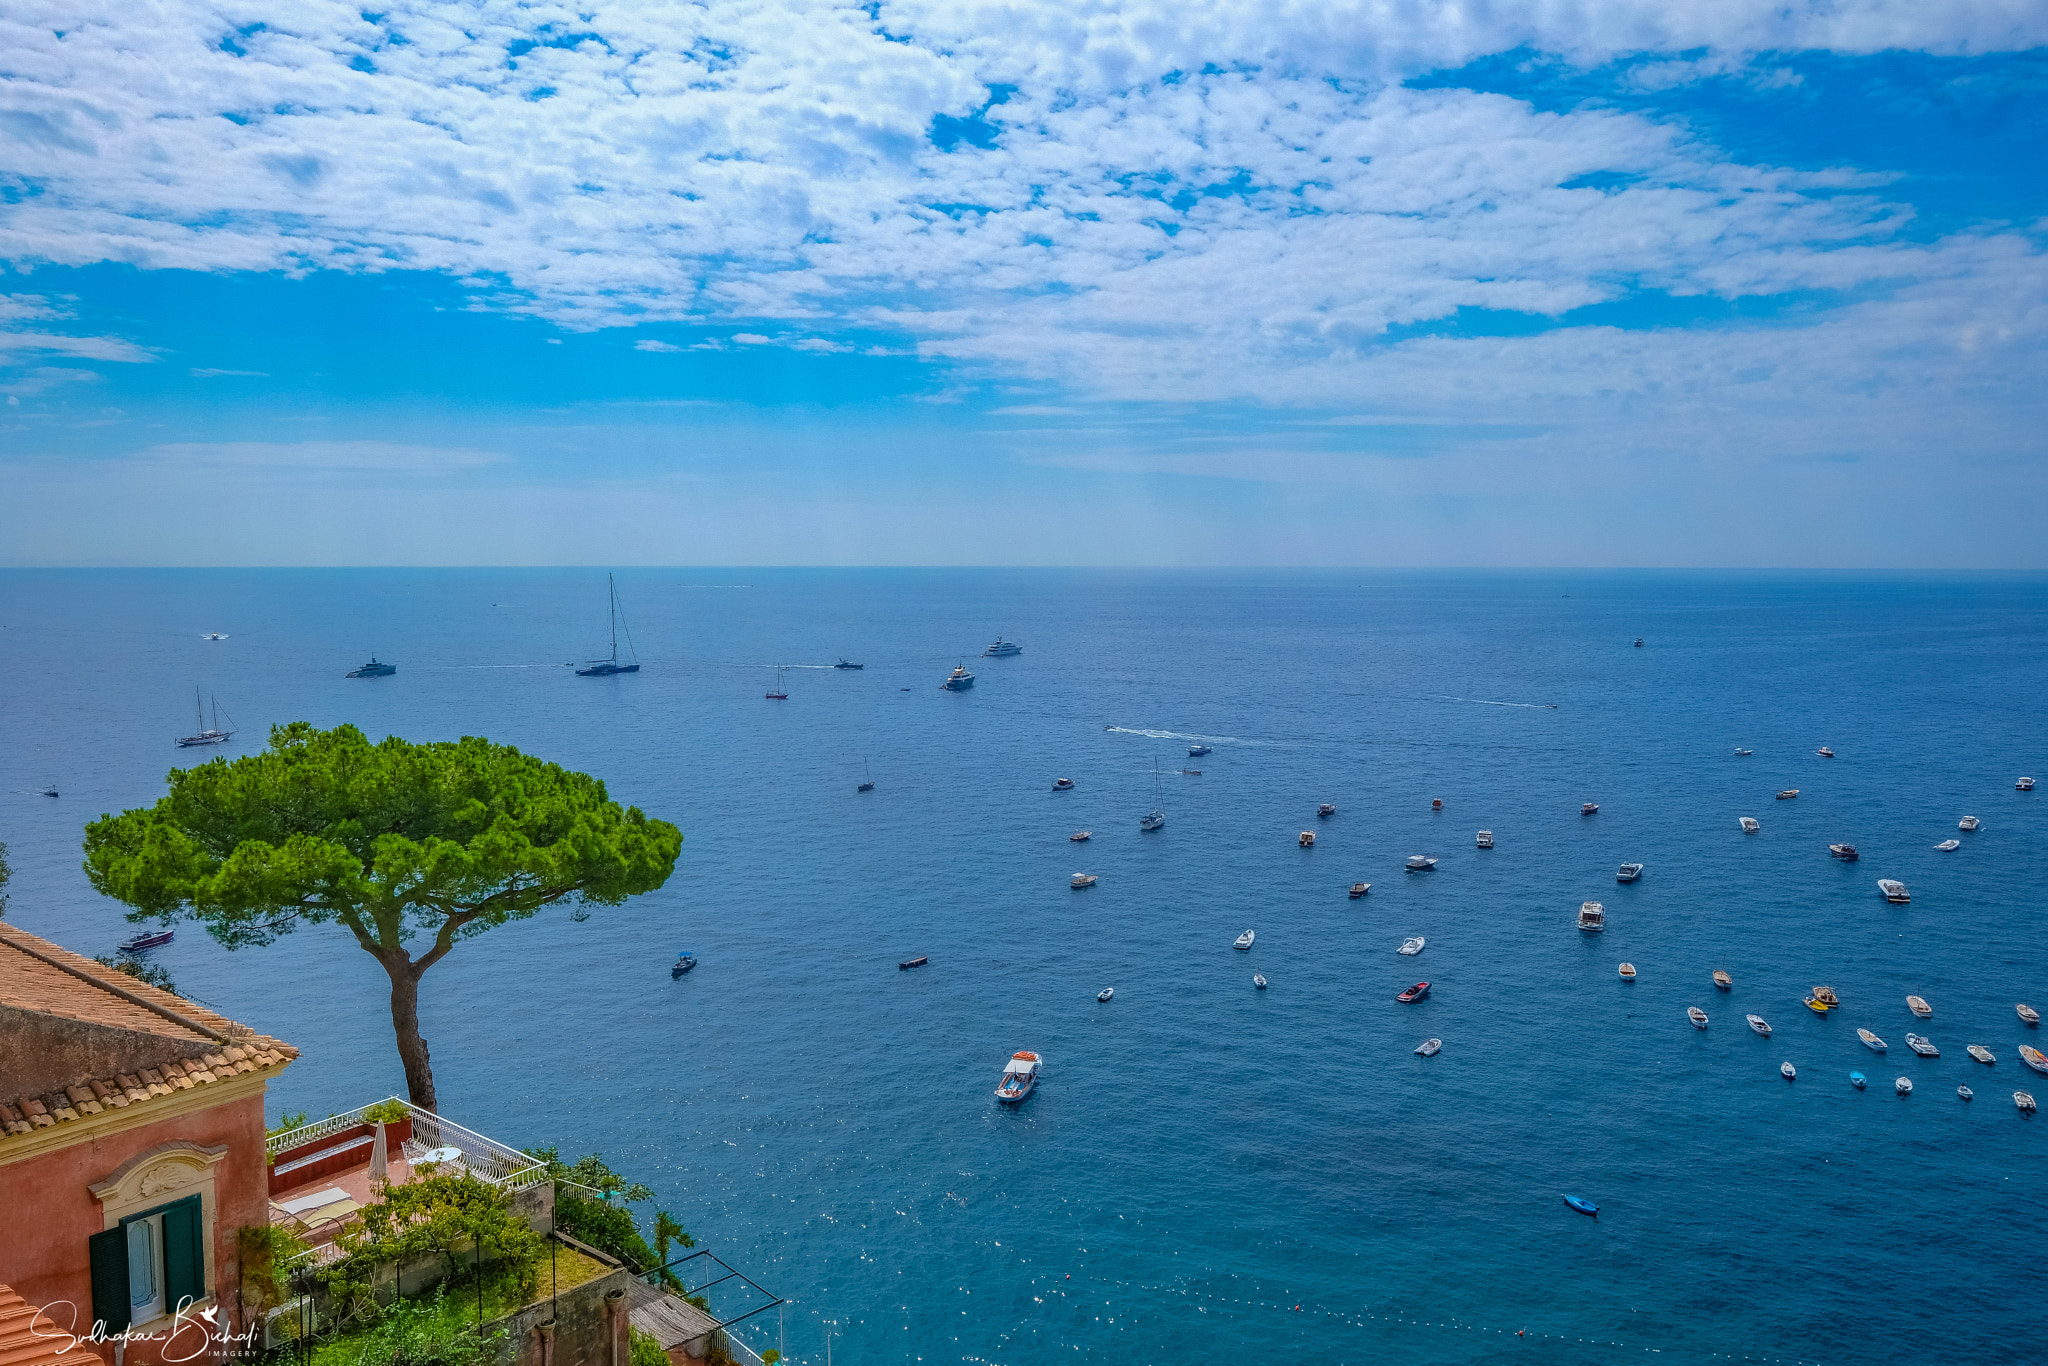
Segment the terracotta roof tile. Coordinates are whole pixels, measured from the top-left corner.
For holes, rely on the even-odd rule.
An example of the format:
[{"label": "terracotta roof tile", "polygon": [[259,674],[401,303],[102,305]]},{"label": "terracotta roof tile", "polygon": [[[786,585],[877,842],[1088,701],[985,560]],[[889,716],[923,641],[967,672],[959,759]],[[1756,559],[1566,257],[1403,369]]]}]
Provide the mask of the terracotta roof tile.
[{"label": "terracotta roof tile", "polygon": [[48,1335],[48,1319],[41,1334],[36,1331],[37,1310],[8,1286],[0,1283],[0,1364],[7,1366],[71,1366],[78,1358],[65,1354],[71,1345],[64,1337]]}]

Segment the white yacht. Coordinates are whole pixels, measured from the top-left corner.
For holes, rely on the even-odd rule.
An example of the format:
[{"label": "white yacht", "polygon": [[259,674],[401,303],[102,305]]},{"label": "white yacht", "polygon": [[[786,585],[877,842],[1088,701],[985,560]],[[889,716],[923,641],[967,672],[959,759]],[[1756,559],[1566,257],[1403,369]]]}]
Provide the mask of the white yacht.
[{"label": "white yacht", "polygon": [[1412,872],[1429,871],[1434,869],[1439,861],[1435,858],[1417,854],[1409,856],[1406,860],[1404,866],[1407,871]]},{"label": "white yacht", "polygon": [[1013,642],[1008,642],[999,637],[982,652],[988,657],[1008,657],[1017,655],[1021,653],[1021,646]]},{"label": "white yacht", "polygon": [[1441,1049],[1442,1043],[1441,1039],[1433,1037],[1422,1042],[1414,1051],[1418,1055],[1427,1057],[1433,1056]]},{"label": "white yacht", "polygon": [[1241,951],[1249,949],[1253,945],[1255,938],[1255,931],[1248,928],[1234,942],[1234,948]]},{"label": "white yacht", "polygon": [[1753,817],[1745,816],[1738,819],[1741,829],[1746,833],[1754,834],[1760,830],[1760,822]]},{"label": "white yacht", "polygon": [[1490,849],[1494,847],[1494,838],[1492,832],[1488,830],[1477,831],[1477,847],[1481,849]]},{"label": "white yacht", "polygon": [[1643,873],[1644,865],[1640,863],[1623,863],[1617,871],[1617,882],[1626,884],[1638,881]]},{"label": "white yacht", "polygon": [[1010,1104],[1019,1103],[1029,1095],[1041,1075],[1043,1060],[1037,1053],[1026,1051],[1015,1052],[1005,1068],[995,1094],[999,1101]]},{"label": "white yacht", "polygon": [[1165,823],[1163,812],[1163,800],[1160,787],[1157,761],[1155,758],[1155,807],[1140,820],[1140,831],[1154,831],[1162,828]]},{"label": "white yacht", "polygon": [[1952,838],[1936,844],[1935,849],[1938,851],[1948,852],[1956,850],[1960,847],[1960,840]]},{"label": "white yacht", "polygon": [[1581,931],[1604,931],[1604,906],[1596,901],[1585,901],[1579,911],[1577,925]]},{"label": "white yacht", "polygon": [[944,690],[963,691],[973,687],[975,675],[966,670],[963,663],[954,670],[941,685]]},{"label": "white yacht", "polygon": [[1751,750],[1744,748],[1736,748],[1733,754],[1737,757],[1748,757],[1752,754]]},{"label": "white yacht", "polygon": [[1906,904],[1910,902],[1910,896],[1904,884],[1892,879],[1880,879],[1877,884],[1888,901],[1893,904]]},{"label": "white yacht", "polygon": [[1421,952],[1426,944],[1426,938],[1419,936],[1406,939],[1398,949],[1398,953],[1405,956],[1412,956]]},{"label": "white yacht", "polygon": [[2023,776],[2018,778],[2015,785],[2017,791],[2030,791],[2034,789],[2035,781],[2032,777]]},{"label": "white yacht", "polygon": [[1097,881],[1097,876],[1080,872],[1076,872],[1071,877],[1070,886],[1077,890],[1092,887]]},{"label": "white yacht", "polygon": [[1995,1065],[1996,1059],[1992,1051],[1983,1045],[1973,1044],[1966,1047],[1966,1052],[1973,1060],[1986,1065]]},{"label": "white yacht", "polygon": [[1106,987],[1098,993],[1098,1002],[1108,1002],[1113,998],[1114,992],[1114,987]]},{"label": "white yacht", "polygon": [[1969,832],[1977,830],[1980,825],[1979,818],[1973,815],[1967,815],[1958,822],[1960,831]]},{"label": "white yacht", "polygon": [[1772,1034],[1771,1026],[1759,1016],[1754,1014],[1747,1014],[1745,1018],[1750,1028],[1760,1036],[1768,1038]]},{"label": "white yacht", "polygon": [[1905,1036],[1908,1047],[1917,1055],[1924,1057],[1939,1057],[1939,1050],[1927,1037],[1909,1032]]}]

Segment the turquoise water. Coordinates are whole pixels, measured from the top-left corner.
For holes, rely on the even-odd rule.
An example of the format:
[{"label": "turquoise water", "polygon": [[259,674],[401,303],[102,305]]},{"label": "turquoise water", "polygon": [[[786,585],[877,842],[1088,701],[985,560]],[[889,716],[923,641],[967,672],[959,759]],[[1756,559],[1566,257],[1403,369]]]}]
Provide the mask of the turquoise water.
[{"label": "turquoise water", "polygon": [[[1256,1353],[1333,1362],[1710,1360],[1969,1362],[2038,1355],[2033,1285],[2048,1131],[2015,1112],[2021,999],[2047,1008],[2042,794],[2014,792],[2016,775],[2048,776],[2042,724],[2048,617],[2040,580],[1585,574],[628,571],[619,581],[644,673],[596,681],[561,666],[605,648],[602,572],[9,573],[1,635],[14,741],[0,758],[0,815],[17,870],[10,920],[92,953],[124,931],[77,870],[82,821],[157,796],[199,684],[241,723],[232,754],[291,718],[434,740],[479,732],[606,778],[614,794],[681,825],[689,842],[667,889],[578,924],[562,909],[465,945],[426,978],[422,1013],[446,1115],[508,1142],[597,1151],[647,1182],[706,1246],[795,1302],[750,1324],[748,1341],[820,1361],[892,1362],[1182,1361]],[[159,956],[186,991],[303,1047],[271,1106],[324,1113],[402,1089],[377,967],[332,930],[229,956],[189,927]],[[1047,1080],[1015,1111],[990,1095],[1009,1052],[1045,1054]],[[373,649],[401,670],[385,680],[343,680]],[[1823,1020],[1799,1002],[1824,981],[1847,1007]],[[1585,898],[1606,903],[1604,936],[1572,927]],[[963,658],[980,681],[961,696],[935,686]],[[1159,764],[1167,826],[1141,835]],[[1018,658],[973,658],[998,633],[1024,643]],[[1938,1061],[1906,1052],[1908,1027],[1936,1040]],[[1908,883],[1911,906],[1884,903],[1879,876]],[[1891,1040],[1882,1060],[1856,1044],[1858,1024]],[[1391,1000],[1418,977],[1435,984],[1420,1006]],[[1566,1192],[1600,1203],[1597,1223],[1565,1208]],[[1440,857],[1434,874],[1402,874],[1411,852]],[[1923,1027],[1904,1010],[1909,991],[1936,1007]],[[676,948],[703,966],[671,983]],[[762,697],[785,662],[788,702]]]}]

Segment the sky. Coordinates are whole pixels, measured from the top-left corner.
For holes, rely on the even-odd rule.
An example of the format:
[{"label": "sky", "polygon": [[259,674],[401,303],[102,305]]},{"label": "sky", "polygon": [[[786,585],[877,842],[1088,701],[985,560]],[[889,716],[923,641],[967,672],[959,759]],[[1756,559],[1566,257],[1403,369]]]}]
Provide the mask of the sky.
[{"label": "sky", "polygon": [[2048,569],[2048,7],[2035,0],[1527,0],[1520,4],[1281,0],[630,4],[12,0],[0,22],[0,565],[870,564],[1680,566]]}]

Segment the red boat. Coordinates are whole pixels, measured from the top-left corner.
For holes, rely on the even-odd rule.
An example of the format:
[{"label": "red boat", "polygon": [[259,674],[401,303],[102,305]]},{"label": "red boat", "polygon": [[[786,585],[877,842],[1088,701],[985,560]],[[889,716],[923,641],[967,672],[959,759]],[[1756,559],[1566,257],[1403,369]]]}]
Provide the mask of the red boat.
[{"label": "red boat", "polygon": [[1401,1003],[1413,1003],[1419,1001],[1428,996],[1431,984],[1425,981],[1415,984],[1398,995],[1396,999]]}]

